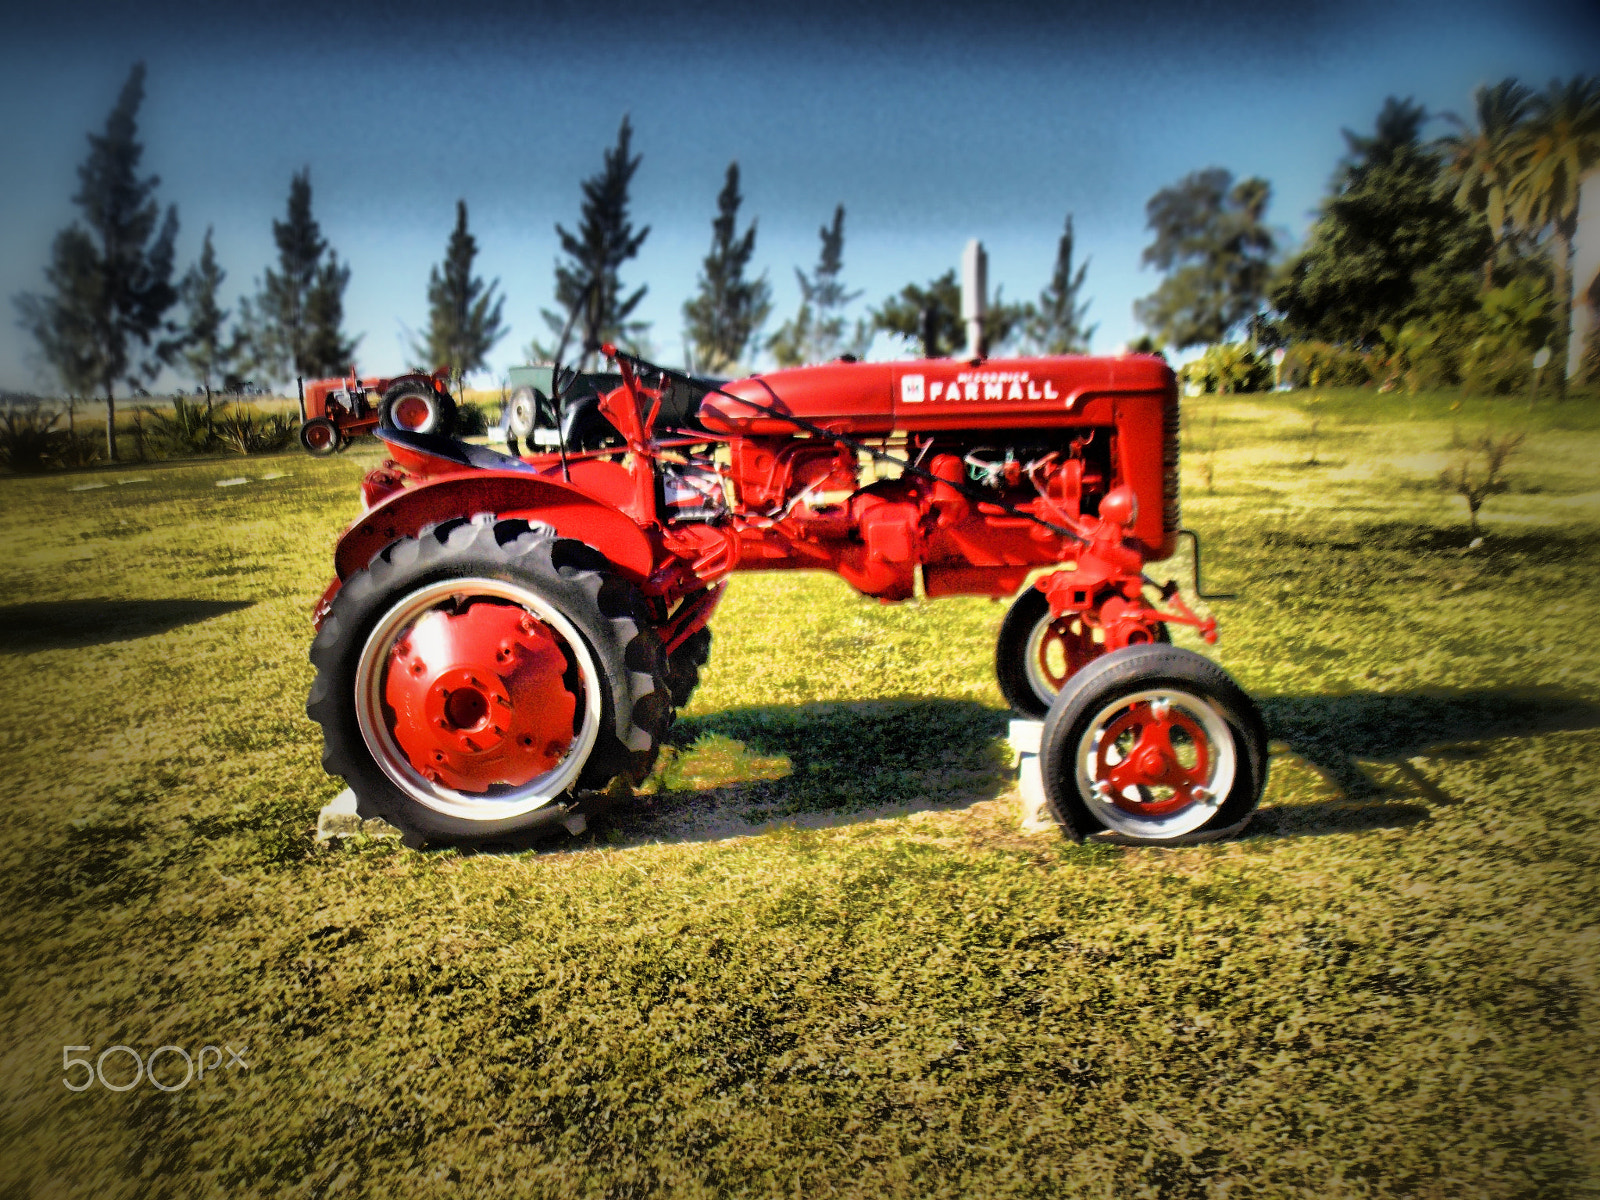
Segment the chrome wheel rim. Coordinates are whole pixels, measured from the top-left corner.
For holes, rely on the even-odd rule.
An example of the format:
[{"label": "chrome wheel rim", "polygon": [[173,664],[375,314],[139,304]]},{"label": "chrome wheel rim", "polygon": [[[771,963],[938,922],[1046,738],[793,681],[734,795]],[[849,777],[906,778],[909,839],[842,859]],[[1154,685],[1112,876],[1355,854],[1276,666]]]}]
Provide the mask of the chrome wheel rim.
[{"label": "chrome wheel rim", "polygon": [[1195,832],[1212,818],[1233,789],[1239,767],[1234,737],[1222,712],[1209,699],[1177,688],[1150,688],[1119,697],[1100,707],[1086,727],[1074,755],[1078,791],[1090,813],[1109,831],[1136,839],[1164,839]]},{"label": "chrome wheel rim", "polygon": [[[602,682],[593,655],[571,621],[552,604],[534,592],[507,581],[472,577],[439,581],[404,596],[382,616],[364,644],[357,667],[354,689],[358,725],[367,749],[385,776],[409,798],[439,814],[464,820],[486,822],[516,817],[543,807],[573,787],[598,738],[602,713]],[[553,635],[569,663],[576,668],[581,694],[575,697],[573,738],[562,756],[552,767],[523,784],[488,789],[481,793],[458,790],[422,775],[398,741],[394,732],[395,714],[385,701],[385,686],[397,644],[423,617],[450,606],[459,611],[479,600],[503,601],[521,608]]]}]

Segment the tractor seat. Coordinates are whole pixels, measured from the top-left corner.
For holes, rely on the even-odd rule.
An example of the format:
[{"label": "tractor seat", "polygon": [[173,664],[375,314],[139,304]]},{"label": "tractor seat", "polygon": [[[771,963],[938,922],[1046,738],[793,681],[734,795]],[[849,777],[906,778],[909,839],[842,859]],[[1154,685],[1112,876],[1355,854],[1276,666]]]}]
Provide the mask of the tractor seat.
[{"label": "tractor seat", "polygon": [[476,445],[432,433],[422,433],[401,429],[391,424],[379,425],[376,432],[380,438],[390,443],[476,469],[520,471],[537,474],[537,469],[520,459],[485,446]]}]

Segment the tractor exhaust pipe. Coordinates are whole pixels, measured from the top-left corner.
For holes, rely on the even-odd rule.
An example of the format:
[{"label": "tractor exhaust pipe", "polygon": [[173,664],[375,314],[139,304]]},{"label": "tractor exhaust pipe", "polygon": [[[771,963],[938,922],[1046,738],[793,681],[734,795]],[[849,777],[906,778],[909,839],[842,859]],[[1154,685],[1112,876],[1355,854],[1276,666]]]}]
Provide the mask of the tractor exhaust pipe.
[{"label": "tractor exhaust pipe", "polygon": [[979,239],[972,239],[967,243],[962,260],[962,317],[965,325],[967,357],[976,359],[985,357],[987,352],[983,330],[986,300],[987,254]]}]

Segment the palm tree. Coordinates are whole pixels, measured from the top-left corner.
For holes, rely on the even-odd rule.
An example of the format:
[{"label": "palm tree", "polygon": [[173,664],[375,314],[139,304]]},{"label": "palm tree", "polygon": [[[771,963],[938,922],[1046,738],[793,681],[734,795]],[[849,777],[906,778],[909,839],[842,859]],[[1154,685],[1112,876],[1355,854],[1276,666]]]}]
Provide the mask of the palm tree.
[{"label": "palm tree", "polygon": [[1452,192],[1456,204],[1466,210],[1485,212],[1493,243],[1485,263],[1482,292],[1487,293],[1493,286],[1493,266],[1506,233],[1507,191],[1515,165],[1516,139],[1532,108],[1533,92],[1510,76],[1492,87],[1480,86],[1474,93],[1476,128],[1470,126],[1454,114],[1444,115],[1460,132],[1439,139],[1445,155],[1444,169],[1440,182],[1441,192]]},{"label": "palm tree", "polygon": [[[1569,81],[1553,80],[1545,92],[1533,98],[1531,114],[1517,143],[1517,171],[1508,188],[1512,221],[1530,232],[1551,231],[1552,270],[1558,307],[1557,349],[1564,349],[1569,330],[1572,295],[1570,260],[1577,226],[1579,185],[1583,176],[1600,162],[1600,78],[1578,76]],[[1558,376],[1564,393],[1566,372]]]}]

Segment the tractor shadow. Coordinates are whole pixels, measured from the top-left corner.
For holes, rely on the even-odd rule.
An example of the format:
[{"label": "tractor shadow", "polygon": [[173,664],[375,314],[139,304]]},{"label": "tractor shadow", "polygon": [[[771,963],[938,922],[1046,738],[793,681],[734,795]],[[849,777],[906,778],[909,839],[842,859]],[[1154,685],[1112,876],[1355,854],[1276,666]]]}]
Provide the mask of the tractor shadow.
[{"label": "tractor shadow", "polygon": [[[711,841],[756,834],[785,825],[808,828],[849,824],[920,812],[956,810],[999,797],[1015,785],[1004,737],[1012,714],[964,700],[909,699],[750,707],[679,719],[671,732],[653,776],[636,796],[614,802],[594,795],[583,803],[593,837],[610,846]],[[506,839],[478,846],[484,852],[571,851],[573,843],[558,835],[552,838]]]},{"label": "tractor shadow", "polygon": [[0,606],[0,654],[20,654],[43,650],[84,648],[146,637],[250,607],[255,601],[217,601],[180,599],[146,600],[89,599],[65,601],[37,602]]},{"label": "tractor shadow", "polygon": [[[1457,804],[1460,799],[1447,794],[1410,760],[1422,756],[1461,759],[1477,757],[1486,751],[1475,743],[1600,728],[1600,706],[1556,689],[1535,687],[1526,689],[1434,690],[1405,693],[1355,693],[1347,695],[1267,698],[1259,701],[1271,741],[1283,743],[1340,792],[1340,798],[1301,805],[1270,805],[1260,810],[1249,835],[1303,836],[1407,826],[1426,818],[1431,806]],[[1391,764],[1406,783],[1403,789],[1378,783],[1362,763]]]},{"label": "tractor shadow", "polygon": [[[1016,779],[1004,737],[1013,714],[966,700],[910,699],[750,707],[680,719],[671,732],[655,774],[638,795],[611,803],[594,796],[584,805],[594,841],[618,847],[648,843],[703,842],[757,834],[779,827],[821,828],[925,812],[967,809],[1013,791]],[[1406,826],[1424,820],[1435,805],[1455,803],[1408,761],[1416,756],[1471,758],[1482,752],[1474,742],[1600,728],[1600,707],[1551,689],[1442,691],[1271,698],[1260,701],[1271,740],[1302,758],[1340,792],[1339,798],[1303,804],[1268,804],[1244,836],[1302,837]],[[480,844],[480,852],[571,852],[574,842],[558,834]],[[1406,782],[1403,788],[1384,787],[1369,776],[1362,763],[1392,763]]]}]

